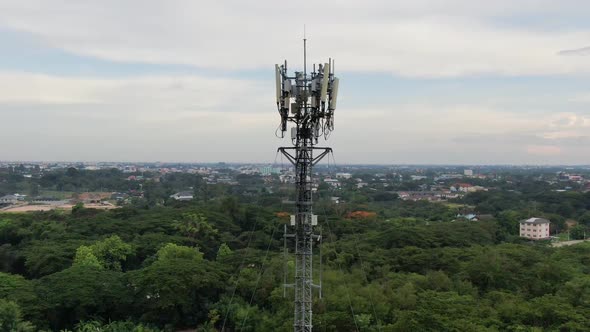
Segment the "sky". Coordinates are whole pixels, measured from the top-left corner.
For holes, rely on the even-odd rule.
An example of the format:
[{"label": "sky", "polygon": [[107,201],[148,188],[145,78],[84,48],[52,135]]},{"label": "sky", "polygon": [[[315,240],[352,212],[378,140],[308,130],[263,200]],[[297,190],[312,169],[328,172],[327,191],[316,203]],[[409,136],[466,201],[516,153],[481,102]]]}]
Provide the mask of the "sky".
[{"label": "sky", "polygon": [[291,69],[301,68],[304,24],[308,41],[308,63],[322,63],[335,58],[335,72],[341,80],[333,134],[320,145],[333,147],[335,163],[414,164],[590,164],[590,0],[506,0],[484,1],[462,0],[364,0],[322,1],[220,0],[216,1],[86,0],[0,0],[0,160],[27,161],[91,161],[276,162],[276,148],[291,144],[274,136],[279,120],[274,97],[274,64],[287,60]]}]

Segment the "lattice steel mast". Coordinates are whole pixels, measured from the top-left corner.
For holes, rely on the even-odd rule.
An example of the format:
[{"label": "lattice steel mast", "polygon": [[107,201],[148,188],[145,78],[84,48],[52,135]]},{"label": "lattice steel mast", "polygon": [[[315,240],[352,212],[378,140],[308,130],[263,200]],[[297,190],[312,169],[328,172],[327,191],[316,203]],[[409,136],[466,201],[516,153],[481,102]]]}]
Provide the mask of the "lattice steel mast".
[{"label": "lattice steel mast", "polygon": [[[312,168],[325,156],[333,150],[328,147],[316,147],[319,137],[323,135],[326,140],[334,126],[333,116],[336,107],[339,79],[334,76],[334,62],[330,59],[328,63],[318,65],[317,70],[315,64],[310,75],[307,74],[306,41],[304,37],[304,65],[303,72],[295,72],[293,77],[288,75],[286,61],[281,65],[275,65],[277,107],[281,118],[280,131],[283,138],[289,122],[292,124],[291,131],[292,147],[282,147],[278,149],[295,166],[296,200],[295,214],[291,216],[290,230],[293,232],[289,234],[285,225],[285,251],[287,238],[294,239],[295,259],[295,284],[286,284],[286,279],[284,287],[294,287],[294,332],[312,331],[312,320],[313,288],[319,288],[321,297],[321,279],[319,285],[313,284],[313,240],[321,241],[321,236],[314,233],[314,228],[317,224],[317,217],[312,210]],[[320,153],[314,157],[316,149]]]}]

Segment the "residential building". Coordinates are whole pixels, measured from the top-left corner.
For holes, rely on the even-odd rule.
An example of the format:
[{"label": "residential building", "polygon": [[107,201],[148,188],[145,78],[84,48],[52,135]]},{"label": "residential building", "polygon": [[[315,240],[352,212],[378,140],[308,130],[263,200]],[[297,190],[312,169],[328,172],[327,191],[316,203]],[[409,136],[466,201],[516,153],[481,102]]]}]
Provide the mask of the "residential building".
[{"label": "residential building", "polygon": [[534,240],[547,239],[550,237],[550,221],[546,219],[533,217],[533,218],[526,219],[520,221],[520,229],[519,233],[520,237],[522,237]]},{"label": "residential building", "polygon": [[129,197],[129,195],[124,193],[119,192],[115,192],[113,193],[112,193],[110,198],[111,200],[122,201]]},{"label": "residential building", "polygon": [[339,179],[350,179],[352,176],[352,174],[350,173],[336,173],[336,178]]},{"label": "residential building", "polygon": [[194,197],[192,192],[188,191],[183,191],[174,194],[170,196],[170,198],[174,198],[175,200],[182,201],[188,201],[193,199]]},{"label": "residential building", "polygon": [[464,219],[468,221],[479,221],[479,219],[477,215],[473,213],[463,214],[460,213],[459,215],[458,213],[456,217],[459,219]]},{"label": "residential building", "polygon": [[459,174],[441,174],[440,176],[436,177],[435,176],[435,181],[444,180],[455,179],[459,179],[463,177],[463,175]]},{"label": "residential building", "polygon": [[480,186],[475,186],[468,183],[458,183],[453,186],[449,187],[452,192],[456,192],[457,191],[467,193],[481,191],[486,191],[488,190],[484,187]]},{"label": "residential building", "polygon": [[6,195],[1,197],[0,198],[0,204],[14,204],[18,202],[18,198],[14,195]]},{"label": "residential building", "polygon": [[24,201],[27,195],[22,195],[17,193],[12,195],[7,195],[0,197],[0,204],[14,204],[20,201]]},{"label": "residential building", "polygon": [[259,171],[262,176],[269,176],[273,174],[279,174],[281,173],[281,169],[276,167],[268,166],[264,166],[259,168]]},{"label": "residential building", "polygon": [[334,188],[340,188],[340,184],[339,180],[335,179],[327,178],[323,180],[325,183],[333,187]]},{"label": "residential building", "polygon": [[368,183],[364,182],[360,182],[356,184],[356,186],[358,189],[368,186]]}]

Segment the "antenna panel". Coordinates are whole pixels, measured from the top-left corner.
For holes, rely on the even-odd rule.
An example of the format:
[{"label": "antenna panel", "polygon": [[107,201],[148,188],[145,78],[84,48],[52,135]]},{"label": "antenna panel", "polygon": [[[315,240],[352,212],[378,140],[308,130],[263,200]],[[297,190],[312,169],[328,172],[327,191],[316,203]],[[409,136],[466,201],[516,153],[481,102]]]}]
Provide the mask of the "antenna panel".
[{"label": "antenna panel", "polygon": [[330,66],[328,63],[325,63],[323,69],[323,76],[321,90],[321,95],[320,100],[325,102],[326,98],[329,80],[329,76]]},{"label": "antenna panel", "polygon": [[276,101],[278,105],[280,103],[281,91],[281,75],[280,71],[279,66],[278,64],[275,64],[275,73],[276,93]]},{"label": "antenna panel", "polygon": [[332,86],[331,97],[331,99],[329,107],[330,110],[335,110],[337,104],[337,100],[339,84],[339,80],[338,78],[334,78]]}]

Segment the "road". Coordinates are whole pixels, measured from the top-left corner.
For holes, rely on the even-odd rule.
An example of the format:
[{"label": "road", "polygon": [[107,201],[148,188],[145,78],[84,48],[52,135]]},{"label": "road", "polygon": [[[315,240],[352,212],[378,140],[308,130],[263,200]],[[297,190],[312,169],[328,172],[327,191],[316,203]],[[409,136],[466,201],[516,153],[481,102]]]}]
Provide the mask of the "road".
[{"label": "road", "polygon": [[584,242],[590,241],[590,239],[585,239],[587,240],[575,240],[558,242],[554,242],[550,245],[552,245],[552,247],[557,247],[568,246]]}]

